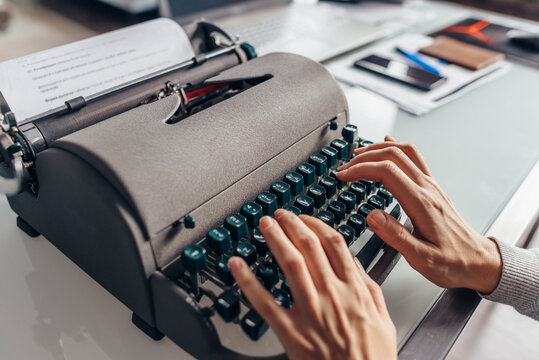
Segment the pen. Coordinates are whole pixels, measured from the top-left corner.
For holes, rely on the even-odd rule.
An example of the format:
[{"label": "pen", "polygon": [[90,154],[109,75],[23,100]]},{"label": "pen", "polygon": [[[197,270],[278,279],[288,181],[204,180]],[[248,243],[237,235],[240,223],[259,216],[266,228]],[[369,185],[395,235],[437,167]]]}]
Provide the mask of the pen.
[{"label": "pen", "polygon": [[439,71],[434,67],[428,64],[424,61],[420,59],[417,55],[406,51],[396,46],[396,50],[407,58],[420,66],[424,69],[428,71],[437,75],[440,75]]}]

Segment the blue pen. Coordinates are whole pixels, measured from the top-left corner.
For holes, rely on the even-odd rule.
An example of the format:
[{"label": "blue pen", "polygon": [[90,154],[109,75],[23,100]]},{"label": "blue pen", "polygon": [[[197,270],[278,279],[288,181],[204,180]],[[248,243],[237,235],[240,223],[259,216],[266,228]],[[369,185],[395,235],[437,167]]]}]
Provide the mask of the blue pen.
[{"label": "blue pen", "polygon": [[429,72],[433,73],[437,75],[440,75],[439,70],[434,67],[428,64],[424,61],[420,59],[417,55],[406,51],[396,46],[396,50],[407,58],[420,66]]}]

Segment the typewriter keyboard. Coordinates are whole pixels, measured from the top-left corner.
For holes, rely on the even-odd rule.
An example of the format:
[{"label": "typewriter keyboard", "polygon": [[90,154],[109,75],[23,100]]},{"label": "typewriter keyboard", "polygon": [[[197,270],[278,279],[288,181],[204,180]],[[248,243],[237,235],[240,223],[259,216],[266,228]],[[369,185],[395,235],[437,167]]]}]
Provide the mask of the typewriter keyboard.
[{"label": "typewriter keyboard", "polygon": [[253,200],[245,203],[236,213],[229,214],[220,225],[214,226],[200,243],[191,245],[182,252],[181,261],[186,271],[179,276],[178,283],[200,301],[204,296],[210,301],[205,309],[209,316],[220,316],[224,322],[237,323],[251,340],[258,340],[269,327],[252,308],[235,283],[227,264],[230,256],[239,256],[247,262],[262,284],[274,297],[279,304],[286,308],[293,306],[293,299],[287,282],[270,252],[262,235],[257,229],[259,221],[263,215],[272,215],[278,208],[284,208],[298,215],[305,214],[317,217],[342,234],[352,253],[367,270],[381,254],[384,244],[368,227],[365,217],[374,209],[383,209],[397,219],[401,218],[401,208],[392,195],[381,184],[366,180],[348,183],[336,178],[337,168],[354,157],[354,149],[366,146],[372,142],[359,139],[357,128],[349,123],[342,131],[343,138],[334,140],[327,146],[322,147],[318,153],[313,154],[282,178],[274,182],[267,191],[262,192]]}]

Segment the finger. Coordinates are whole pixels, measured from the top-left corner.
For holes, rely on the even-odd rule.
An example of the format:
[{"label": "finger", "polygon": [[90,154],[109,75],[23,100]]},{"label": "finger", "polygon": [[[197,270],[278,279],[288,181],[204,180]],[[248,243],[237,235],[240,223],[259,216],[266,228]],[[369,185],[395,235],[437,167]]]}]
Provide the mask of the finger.
[{"label": "finger", "polygon": [[288,282],[294,299],[298,299],[298,303],[311,303],[311,300],[318,298],[316,289],[311,276],[305,262],[304,258],[296,247],[292,243],[275,220],[268,216],[263,216],[259,223],[259,229],[266,240],[266,242],[273,256],[277,262]]},{"label": "finger", "polygon": [[319,219],[313,217],[301,215],[300,217],[303,222],[317,235],[320,240],[327,257],[335,274],[343,281],[348,281],[355,276],[355,271],[351,254],[342,235]]},{"label": "finger", "polygon": [[431,249],[428,243],[415,237],[403,226],[395,219],[385,212],[380,210],[373,210],[367,217],[367,222],[372,230],[384,241],[403,255],[410,264],[414,267],[414,264],[420,263],[425,256]]},{"label": "finger", "polygon": [[356,156],[346,164],[340,167],[339,170],[344,170],[358,163],[371,162],[377,162],[387,160],[389,160],[396,164],[405,174],[418,184],[422,183],[425,175],[411,160],[401,149],[395,146],[391,146],[385,148],[361,153]]},{"label": "finger", "polygon": [[432,176],[425,159],[414,144],[404,143],[396,141],[386,141],[382,142],[373,144],[366,147],[356,149],[354,153],[359,154],[375,150],[383,149],[388,147],[393,146],[397,147],[404,152],[417,167],[424,173],[429,176]]},{"label": "finger", "polygon": [[391,141],[396,142],[397,140],[389,135],[386,135],[384,139],[384,141]]},{"label": "finger", "polygon": [[388,160],[379,162],[361,163],[353,166],[343,171],[338,171],[337,176],[340,180],[347,181],[356,181],[360,179],[364,179],[382,182],[387,189],[397,198],[399,202],[410,217],[415,218],[419,218],[422,207],[421,198],[418,194],[423,190],[414,182],[399,168],[392,162]]},{"label": "finger", "polygon": [[380,286],[367,274],[360,262],[357,258],[354,258],[354,262],[359,270],[360,275],[363,279],[367,288],[378,311],[381,313],[387,312],[387,308],[385,304],[385,300]]},{"label": "finger", "polygon": [[229,268],[239,287],[260,316],[264,318],[269,325],[276,330],[286,328],[287,322],[289,322],[289,316],[286,310],[278,304],[269,293],[256,278],[248,265],[243,259],[236,257],[232,257],[228,262]]},{"label": "finger", "polygon": [[296,215],[286,210],[281,209],[275,212],[275,217],[284,232],[300,252],[302,254],[315,286],[319,289],[325,288],[335,280],[334,273],[318,236]]}]

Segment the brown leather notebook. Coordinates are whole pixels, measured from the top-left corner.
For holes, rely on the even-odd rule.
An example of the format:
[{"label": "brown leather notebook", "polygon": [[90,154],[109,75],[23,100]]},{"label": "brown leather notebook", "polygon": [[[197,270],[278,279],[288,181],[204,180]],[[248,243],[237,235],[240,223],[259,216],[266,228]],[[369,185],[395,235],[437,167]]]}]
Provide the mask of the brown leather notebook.
[{"label": "brown leather notebook", "polygon": [[501,61],[505,58],[504,54],[485,49],[456,40],[446,36],[441,35],[436,37],[433,44],[419,49],[419,52],[434,57],[474,70],[478,70],[488,66],[499,61]]}]

